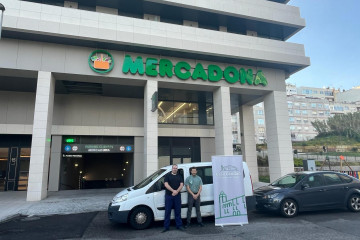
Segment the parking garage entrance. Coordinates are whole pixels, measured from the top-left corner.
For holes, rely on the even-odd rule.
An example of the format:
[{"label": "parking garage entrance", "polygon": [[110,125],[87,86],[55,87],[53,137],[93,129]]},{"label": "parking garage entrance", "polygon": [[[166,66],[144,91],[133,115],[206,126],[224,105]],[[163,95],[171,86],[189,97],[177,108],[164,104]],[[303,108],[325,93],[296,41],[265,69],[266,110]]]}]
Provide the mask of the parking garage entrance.
[{"label": "parking garage entrance", "polygon": [[134,165],[134,137],[128,137],[75,136],[63,136],[60,182],[60,190],[89,189],[118,188],[127,187],[133,185]]}]

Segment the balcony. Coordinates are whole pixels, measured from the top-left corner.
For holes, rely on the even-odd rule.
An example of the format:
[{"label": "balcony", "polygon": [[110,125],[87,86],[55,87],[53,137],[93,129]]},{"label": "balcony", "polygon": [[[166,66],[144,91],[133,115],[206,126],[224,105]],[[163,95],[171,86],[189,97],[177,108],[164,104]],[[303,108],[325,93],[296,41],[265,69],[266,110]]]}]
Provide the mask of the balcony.
[{"label": "balcony", "polygon": [[268,39],[192,27],[108,14],[41,4],[14,0],[4,0],[3,2],[6,7],[3,25],[3,37],[44,42],[103,48],[133,52],[138,52],[213,61],[235,63],[239,64],[282,69],[289,75],[310,65],[310,59],[306,57],[303,45]]}]

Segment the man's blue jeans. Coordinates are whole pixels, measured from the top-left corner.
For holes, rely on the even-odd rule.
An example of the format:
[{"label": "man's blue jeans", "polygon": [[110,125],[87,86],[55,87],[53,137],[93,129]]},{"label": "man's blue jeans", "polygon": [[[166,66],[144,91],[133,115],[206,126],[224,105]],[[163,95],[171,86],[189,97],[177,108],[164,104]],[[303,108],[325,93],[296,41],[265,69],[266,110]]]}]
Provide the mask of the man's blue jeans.
[{"label": "man's blue jeans", "polygon": [[182,226],[181,213],[181,197],[180,193],[175,196],[165,194],[165,214],[164,227],[165,229],[169,229],[170,223],[170,217],[172,208],[174,208],[175,212],[175,216],[176,226],[178,228]]}]

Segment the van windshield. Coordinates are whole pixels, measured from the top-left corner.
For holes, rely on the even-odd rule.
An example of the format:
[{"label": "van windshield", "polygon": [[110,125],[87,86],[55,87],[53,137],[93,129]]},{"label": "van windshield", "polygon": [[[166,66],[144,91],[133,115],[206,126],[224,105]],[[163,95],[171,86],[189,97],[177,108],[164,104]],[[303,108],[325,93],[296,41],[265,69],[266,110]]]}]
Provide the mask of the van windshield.
[{"label": "van windshield", "polygon": [[154,180],[164,172],[167,170],[164,169],[160,169],[148,177],[146,178],[138,184],[134,186],[134,190],[143,188],[144,187],[150,183]]}]

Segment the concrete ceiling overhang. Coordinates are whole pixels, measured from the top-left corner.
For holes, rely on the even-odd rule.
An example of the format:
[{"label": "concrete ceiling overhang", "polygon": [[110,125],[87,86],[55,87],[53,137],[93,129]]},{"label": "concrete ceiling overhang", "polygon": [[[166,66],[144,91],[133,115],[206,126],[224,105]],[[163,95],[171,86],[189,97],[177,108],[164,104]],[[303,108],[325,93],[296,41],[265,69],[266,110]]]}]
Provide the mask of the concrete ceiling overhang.
[{"label": "concrete ceiling overhang", "polygon": [[74,36],[74,38],[66,37],[45,35],[44,33],[35,33],[21,32],[13,29],[11,30],[4,30],[2,34],[4,38],[25,40],[58,44],[92,48],[99,49],[105,49],[118,51],[133,52],[152,55],[159,55],[163,56],[193,59],[204,61],[219,62],[231,64],[235,64],[249,66],[255,66],[265,68],[270,68],[284,70],[287,77],[294,73],[299,71],[309,66],[309,64],[295,64],[284,62],[267,61],[255,59],[247,59],[237,56],[225,56],[214,54],[210,52],[205,53],[203,52],[196,53],[198,52],[185,51],[182,49],[177,50],[147,46],[137,46],[125,43],[117,43],[83,39],[79,39]]}]

